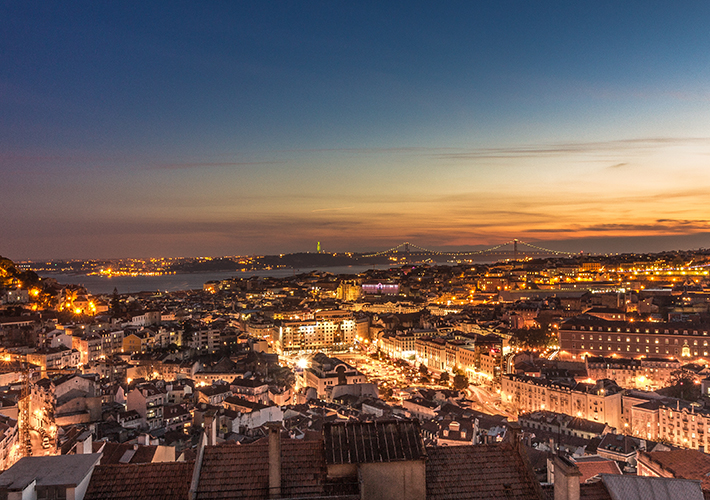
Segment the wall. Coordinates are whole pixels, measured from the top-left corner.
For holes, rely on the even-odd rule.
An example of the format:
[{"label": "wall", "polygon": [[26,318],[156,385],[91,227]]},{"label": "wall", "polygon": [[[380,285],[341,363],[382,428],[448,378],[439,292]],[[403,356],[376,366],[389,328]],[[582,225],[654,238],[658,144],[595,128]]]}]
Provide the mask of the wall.
[{"label": "wall", "polygon": [[361,497],[370,500],[426,500],[425,462],[421,461],[409,461],[382,463],[370,463],[360,464],[361,492]]}]

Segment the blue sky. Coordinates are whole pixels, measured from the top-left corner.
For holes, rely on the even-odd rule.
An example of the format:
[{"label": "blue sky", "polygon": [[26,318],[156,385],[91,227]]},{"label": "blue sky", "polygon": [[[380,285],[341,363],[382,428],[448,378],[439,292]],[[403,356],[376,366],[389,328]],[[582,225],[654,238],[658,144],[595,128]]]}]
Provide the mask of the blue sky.
[{"label": "blue sky", "polygon": [[709,246],[710,88],[709,3],[685,2],[681,7],[659,2],[309,2],[0,2],[0,211],[0,254],[16,259],[249,254],[312,250],[317,242],[334,251],[382,249],[408,239],[428,248],[465,248],[518,239],[550,243],[569,251],[638,251]]}]

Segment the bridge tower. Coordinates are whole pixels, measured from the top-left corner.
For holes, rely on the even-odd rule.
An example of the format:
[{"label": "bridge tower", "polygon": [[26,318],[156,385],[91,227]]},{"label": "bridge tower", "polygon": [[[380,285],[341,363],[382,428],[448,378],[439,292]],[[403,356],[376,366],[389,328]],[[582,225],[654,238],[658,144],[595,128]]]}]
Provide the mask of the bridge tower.
[{"label": "bridge tower", "polygon": [[513,240],[514,246],[514,260],[518,260],[518,240],[516,239]]},{"label": "bridge tower", "polygon": [[408,254],[410,253],[409,245],[408,241],[406,244],[405,242],[404,249],[405,253]]}]

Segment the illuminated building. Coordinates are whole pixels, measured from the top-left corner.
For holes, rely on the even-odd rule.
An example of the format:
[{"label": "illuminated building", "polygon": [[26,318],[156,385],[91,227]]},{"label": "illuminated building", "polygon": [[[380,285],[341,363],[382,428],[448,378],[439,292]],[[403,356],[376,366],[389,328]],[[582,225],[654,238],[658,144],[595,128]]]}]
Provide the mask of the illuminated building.
[{"label": "illuminated building", "polygon": [[710,361],[710,325],[685,322],[651,322],[609,321],[587,315],[582,315],[567,320],[559,326],[560,359],[581,359],[587,356],[614,356],[630,358],[649,357],[672,359],[699,360]]},{"label": "illuminated building", "polygon": [[508,374],[501,377],[501,399],[503,403],[518,412],[531,412],[543,410],[574,416],[607,424],[617,429],[621,428],[622,422],[622,390],[612,381],[599,381],[593,384],[577,383],[566,385],[539,378]]},{"label": "illuminated building", "polygon": [[617,358],[598,356],[587,356],[585,360],[588,377],[593,380],[612,379],[621,387],[631,389],[653,390],[669,386],[670,373],[680,368],[681,363],[676,360],[653,358],[630,359],[626,358]]},{"label": "illuminated building", "polygon": [[311,358],[310,367],[305,369],[303,374],[305,386],[315,388],[319,398],[325,399],[327,396],[327,390],[335,386],[366,383],[367,379],[364,375],[348,364],[337,358],[329,357],[321,352]]},{"label": "illuminated building", "polygon": [[337,290],[336,296],[339,300],[346,301],[355,301],[359,299],[361,294],[361,286],[357,280],[345,280],[340,283]]},{"label": "illuminated building", "polygon": [[390,282],[367,282],[362,284],[361,288],[363,294],[375,295],[397,295],[399,292],[399,284],[394,283]]},{"label": "illuminated building", "polygon": [[352,312],[335,310],[337,311],[322,311],[315,314],[315,319],[306,321],[282,321],[279,328],[278,343],[282,351],[293,350],[315,350],[352,345],[357,331],[357,325]]}]

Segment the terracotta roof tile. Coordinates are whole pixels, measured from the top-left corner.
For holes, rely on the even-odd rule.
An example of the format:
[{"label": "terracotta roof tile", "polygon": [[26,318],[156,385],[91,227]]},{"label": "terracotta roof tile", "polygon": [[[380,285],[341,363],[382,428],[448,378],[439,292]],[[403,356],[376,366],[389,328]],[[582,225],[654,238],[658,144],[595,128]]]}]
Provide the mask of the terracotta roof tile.
[{"label": "terracotta roof tile", "polygon": [[[254,443],[247,445],[228,445],[210,446],[205,448],[197,494],[198,499],[228,498],[241,499],[262,499],[268,497],[268,444]],[[282,467],[282,497],[315,496],[322,494],[326,474],[322,442],[284,439],[281,443]]]},{"label": "terracotta roof tile", "polygon": [[153,500],[187,500],[194,466],[194,462],[166,462],[162,463],[138,464],[123,464],[99,465],[95,467],[84,500],[118,499]]},{"label": "terracotta roof tile", "polygon": [[119,443],[107,442],[102,451],[103,455],[101,459],[101,464],[104,465],[121,463],[122,458],[127,457],[126,453],[130,451],[135,451],[130,456],[130,463],[134,464],[141,463],[148,463],[152,462],[158,446],[144,445],[136,445],[125,443]]},{"label": "terracotta roof tile", "polygon": [[620,475],[622,474],[616,461],[601,459],[599,460],[594,460],[576,461],[575,463],[582,475],[579,477],[580,483],[584,483],[588,480],[602,473]]},{"label": "terracotta roof tile", "polygon": [[697,450],[687,449],[653,452],[639,452],[639,461],[643,463],[648,463],[654,470],[662,469],[664,473],[676,478],[691,479],[702,481],[702,488],[705,490],[710,490],[710,456]]},{"label": "terracotta roof tile", "polygon": [[541,493],[520,454],[507,444],[500,445],[479,445],[427,448],[428,460],[426,467],[427,500],[458,500],[495,499],[540,500]]}]

